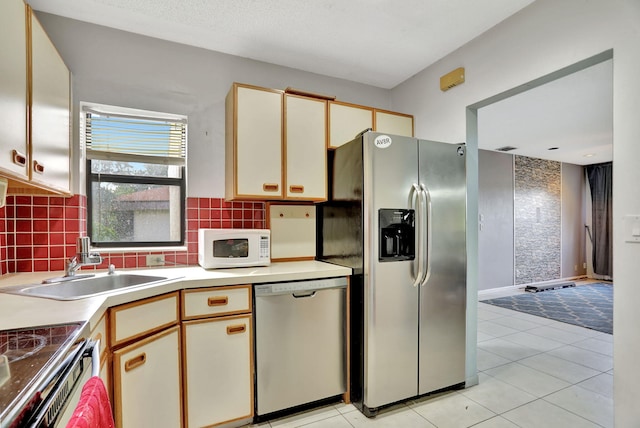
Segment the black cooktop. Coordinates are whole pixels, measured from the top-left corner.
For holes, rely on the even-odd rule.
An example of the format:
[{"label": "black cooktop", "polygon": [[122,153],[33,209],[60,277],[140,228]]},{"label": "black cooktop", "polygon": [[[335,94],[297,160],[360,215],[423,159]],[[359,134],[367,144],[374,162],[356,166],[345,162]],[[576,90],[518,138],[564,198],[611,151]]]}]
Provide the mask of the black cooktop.
[{"label": "black cooktop", "polygon": [[73,323],[52,325],[0,331],[0,365],[8,361],[9,371],[9,377],[4,376],[4,370],[0,367],[0,420],[0,427],[4,427],[8,423],[8,419],[13,419],[17,411],[25,406],[34,396],[40,383],[43,383],[50,374],[55,371],[55,367],[73,347],[77,339],[81,339],[84,322]]}]

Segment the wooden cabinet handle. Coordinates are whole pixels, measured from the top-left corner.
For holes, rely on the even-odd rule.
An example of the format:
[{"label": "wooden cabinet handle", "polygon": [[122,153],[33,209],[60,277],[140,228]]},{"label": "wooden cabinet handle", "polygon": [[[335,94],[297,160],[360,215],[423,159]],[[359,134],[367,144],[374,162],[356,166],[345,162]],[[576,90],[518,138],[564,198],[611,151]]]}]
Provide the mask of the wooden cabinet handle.
[{"label": "wooden cabinet handle", "polygon": [[277,192],[279,189],[279,185],[276,183],[264,183],[263,186],[263,191],[268,192]]},{"label": "wooden cabinet handle", "polygon": [[226,296],[222,296],[218,297],[209,297],[208,300],[208,306],[212,307],[215,306],[224,306],[228,304],[228,297]]},{"label": "wooden cabinet handle", "polygon": [[21,153],[14,149],[13,151],[12,149],[12,159],[13,163],[18,165],[21,166],[25,166],[27,162],[26,157],[25,155]]},{"label": "wooden cabinet handle", "polygon": [[124,365],[125,372],[128,372],[133,369],[142,365],[146,362],[146,353],[143,353],[139,355],[130,359],[130,360],[126,361]]},{"label": "wooden cabinet handle", "polygon": [[231,325],[227,326],[227,334],[230,335],[244,333],[246,330],[246,324],[243,324],[239,325]]},{"label": "wooden cabinet handle", "polygon": [[44,165],[34,160],[33,163],[33,168],[34,172],[41,174],[43,174],[45,169]]},{"label": "wooden cabinet handle", "polygon": [[289,189],[291,193],[304,193],[304,186],[302,185],[290,185]]}]

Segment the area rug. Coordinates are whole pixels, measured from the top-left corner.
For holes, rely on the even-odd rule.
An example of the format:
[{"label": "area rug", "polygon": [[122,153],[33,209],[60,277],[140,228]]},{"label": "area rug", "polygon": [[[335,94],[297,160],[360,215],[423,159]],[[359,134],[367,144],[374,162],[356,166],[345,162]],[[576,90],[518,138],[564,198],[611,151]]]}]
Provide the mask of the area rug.
[{"label": "area rug", "polygon": [[485,300],[481,302],[505,308],[580,326],[610,334],[613,332],[613,284],[603,283],[593,283],[579,286],[551,290],[535,293],[526,293],[505,297]]}]

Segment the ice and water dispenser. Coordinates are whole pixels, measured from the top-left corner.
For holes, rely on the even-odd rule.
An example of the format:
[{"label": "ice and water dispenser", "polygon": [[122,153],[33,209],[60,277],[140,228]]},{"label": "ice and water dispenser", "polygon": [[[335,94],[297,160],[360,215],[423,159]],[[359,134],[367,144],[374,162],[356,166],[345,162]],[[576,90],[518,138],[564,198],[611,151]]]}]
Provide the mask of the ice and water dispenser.
[{"label": "ice and water dispenser", "polygon": [[379,253],[379,261],[383,262],[413,260],[415,257],[415,226],[414,221],[415,211],[410,209],[379,209],[379,240],[380,244]]}]

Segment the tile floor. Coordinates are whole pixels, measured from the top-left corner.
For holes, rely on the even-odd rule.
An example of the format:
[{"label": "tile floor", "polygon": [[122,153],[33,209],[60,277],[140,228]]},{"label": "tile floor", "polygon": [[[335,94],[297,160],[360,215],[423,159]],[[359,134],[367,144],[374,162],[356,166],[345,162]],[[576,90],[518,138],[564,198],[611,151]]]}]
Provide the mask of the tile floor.
[{"label": "tile floor", "polygon": [[373,419],[367,419],[352,405],[336,404],[258,424],[253,427],[296,428],[345,428],[370,426],[408,428],[418,427],[459,428],[469,427],[484,428],[564,428],[613,427],[613,339],[611,335],[490,305],[478,303],[478,358],[479,384],[463,390],[448,392],[430,398],[413,400],[391,407]]}]

